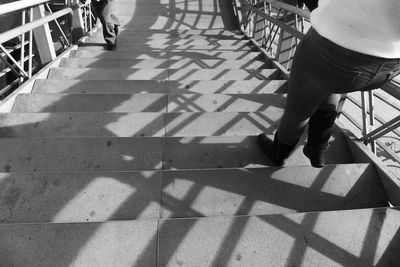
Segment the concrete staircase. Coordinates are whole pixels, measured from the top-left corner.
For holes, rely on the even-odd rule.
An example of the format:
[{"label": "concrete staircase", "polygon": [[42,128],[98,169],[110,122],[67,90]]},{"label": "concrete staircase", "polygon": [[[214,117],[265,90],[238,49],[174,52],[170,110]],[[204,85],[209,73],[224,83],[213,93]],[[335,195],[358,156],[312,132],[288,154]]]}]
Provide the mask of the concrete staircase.
[{"label": "concrete staircase", "polygon": [[46,79],[37,79],[31,93],[18,95],[11,112],[0,114],[0,227],[0,266],[324,266],[400,266],[400,211],[389,207],[386,193],[372,164],[355,162],[341,130],[336,128],[328,156],[328,165],[321,169],[312,168],[302,153],[303,139],[285,167],[274,167],[256,145],[256,136],[262,132],[272,135],[283,111],[287,83],[271,62],[249,44],[245,37],[234,31],[220,30],[140,30],[127,27],[119,36],[117,51],[105,51],[98,43],[102,41],[100,33],[60,62],[59,67],[50,69]]}]

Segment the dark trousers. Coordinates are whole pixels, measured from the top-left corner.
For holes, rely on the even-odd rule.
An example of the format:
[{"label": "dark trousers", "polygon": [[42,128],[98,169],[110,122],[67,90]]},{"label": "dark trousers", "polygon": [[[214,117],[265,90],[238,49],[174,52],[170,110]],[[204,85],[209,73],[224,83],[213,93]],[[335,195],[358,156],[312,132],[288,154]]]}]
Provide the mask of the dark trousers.
[{"label": "dark trousers", "polygon": [[94,15],[99,19],[102,25],[103,31],[103,35],[107,45],[112,46],[115,44],[116,37],[118,33],[118,27],[120,24],[118,19],[115,15],[113,11],[113,4],[111,0],[104,0],[100,1],[92,1],[92,7]]},{"label": "dark trousers", "polygon": [[[278,136],[280,141],[284,144],[294,144],[299,139],[308,120],[313,121],[315,126],[317,121],[326,114],[331,114],[336,111],[340,94],[358,91],[372,90],[380,87],[386,82],[392,79],[400,73],[400,59],[388,59],[362,54],[342,47],[319,35],[312,27],[297,48],[293,61],[289,82],[286,108],[278,129]],[[324,122],[317,126],[319,132],[329,132],[334,123],[334,119],[328,122]]]}]

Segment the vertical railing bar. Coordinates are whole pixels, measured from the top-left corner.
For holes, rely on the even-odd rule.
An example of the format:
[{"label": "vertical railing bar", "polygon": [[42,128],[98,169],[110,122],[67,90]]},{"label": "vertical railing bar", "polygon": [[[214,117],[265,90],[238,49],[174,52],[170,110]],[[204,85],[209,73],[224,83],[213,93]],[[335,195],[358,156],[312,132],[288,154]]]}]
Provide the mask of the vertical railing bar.
[{"label": "vertical railing bar", "polygon": [[363,125],[362,134],[364,135],[368,134],[367,114],[366,99],[366,94],[365,92],[361,92],[361,99],[362,117],[362,127]]},{"label": "vertical railing bar", "polygon": [[[262,47],[265,47],[266,43],[266,31],[267,25],[267,21],[264,17],[263,24],[263,33],[262,31],[263,36],[262,43]],[[267,3],[263,2],[263,9],[265,14],[267,10],[266,9],[266,4]]]},{"label": "vertical railing bar", "polygon": [[88,30],[88,26],[87,23],[88,25],[87,18],[87,9],[85,5],[83,8],[83,16],[84,26],[85,34]]},{"label": "vertical railing bar", "polygon": [[94,31],[93,30],[92,19],[91,3],[89,1],[88,5],[89,15],[89,22],[90,32]]},{"label": "vertical railing bar", "polygon": [[12,62],[20,71],[19,73],[6,59],[3,59],[3,57],[0,57],[1,60],[12,70],[19,76],[24,75],[27,77],[28,77],[27,73],[22,69],[21,68],[17,61],[15,60],[5,47],[1,44],[0,43],[0,48]]},{"label": "vertical railing bar", "polygon": [[[270,41],[271,41],[270,45],[267,50],[268,52],[269,50],[269,48],[270,50],[273,44],[279,29],[279,26],[278,25],[274,25],[272,28],[271,34],[273,34],[273,35]],[[277,16],[279,16],[281,11],[279,8],[279,12],[278,10]]]},{"label": "vertical railing bar", "polygon": [[[282,28],[280,28],[280,32],[279,39],[278,41],[276,54],[274,59],[278,61],[279,61],[279,59],[282,47],[283,38],[285,30]],[[283,11],[284,15],[283,13],[284,19],[285,17],[287,12],[285,11]],[[279,10],[281,10],[280,8]]]},{"label": "vertical railing bar", "polygon": [[[31,29],[29,32],[29,51],[28,68],[28,76],[29,78],[32,77],[33,59],[33,32]],[[32,6],[29,10],[29,21],[32,22],[33,20],[33,10]]]},{"label": "vertical railing bar", "polygon": [[[374,91],[372,90],[368,92],[369,100],[369,122],[371,129],[373,129],[375,125],[375,119],[374,102]],[[376,153],[376,144],[375,140],[372,140],[371,145],[372,151],[375,155]]]},{"label": "vertical railing bar", "polygon": [[[59,23],[57,19],[54,20],[54,21],[57,27],[62,35],[68,46],[70,46],[70,43]],[[48,4],[47,2],[45,5],[47,8],[50,14],[54,14],[53,13],[49,5]]]},{"label": "vertical railing bar", "polygon": [[[20,62],[22,69],[22,71],[24,71],[24,67],[25,63],[24,59],[25,57],[25,32],[21,34],[21,40],[20,57]],[[21,11],[22,19],[22,25],[25,25],[26,21],[26,11],[25,9]],[[22,84],[24,80],[24,79],[23,75],[20,74],[19,84]]]}]

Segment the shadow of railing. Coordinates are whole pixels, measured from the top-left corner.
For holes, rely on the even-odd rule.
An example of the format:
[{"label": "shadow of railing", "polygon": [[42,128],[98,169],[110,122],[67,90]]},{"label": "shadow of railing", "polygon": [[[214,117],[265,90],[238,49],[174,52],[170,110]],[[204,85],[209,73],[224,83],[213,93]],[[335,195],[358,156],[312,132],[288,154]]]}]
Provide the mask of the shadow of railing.
[{"label": "shadow of railing", "polygon": [[[197,136],[183,137],[181,131],[199,123],[198,120],[207,109],[195,101],[201,101],[204,96],[198,93],[189,96],[177,95],[170,103],[164,94],[147,103],[138,100],[125,104],[133,98],[128,93],[131,88],[124,88],[124,94],[111,101],[100,101],[90,112],[111,112],[115,115],[99,121],[95,129],[101,133],[102,140],[92,136],[75,136],[106,148],[101,156],[103,163],[111,162],[120,164],[118,169],[112,169],[106,164],[102,166],[90,161],[90,158],[78,158],[81,154],[72,153],[68,155],[72,163],[79,163],[80,170],[58,168],[57,161],[63,161],[62,157],[48,160],[55,165],[50,171],[58,172],[59,178],[52,177],[48,169],[36,169],[42,158],[35,162],[33,158],[40,148],[25,154],[19,151],[25,164],[19,171],[11,164],[4,170],[12,172],[1,177],[0,188],[5,188],[2,211],[2,222],[24,222],[27,214],[31,216],[32,222],[52,222],[79,221],[99,222],[112,220],[155,219],[208,216],[206,212],[193,207],[208,188],[238,196],[235,207],[230,209],[231,215],[245,215],[257,208],[260,203],[268,203],[270,211],[282,209],[286,212],[307,211],[302,204],[314,207],[314,201],[323,199],[321,206],[332,209],[332,203],[346,203],[345,208],[359,208],[383,203],[377,197],[376,202],[366,204],[361,201],[367,198],[359,188],[365,188],[365,184],[349,184],[349,190],[345,196],[321,191],[336,167],[329,167],[316,174],[315,181],[309,186],[273,179],[280,169],[262,170],[256,169],[242,170],[230,170],[230,184],[220,179],[205,179],[211,171],[206,169],[201,176],[181,178],[190,184],[181,198],[168,192],[183,171],[172,171],[183,168],[224,168],[269,166],[263,154],[254,150],[255,138],[229,135],[223,143],[216,137],[228,133],[232,126],[244,120],[261,132],[272,132],[278,118],[270,118],[264,111],[282,109],[284,96],[275,96],[269,103],[244,95],[227,95],[214,107],[216,112],[227,110],[239,101],[257,103],[254,115],[238,110],[227,120],[208,133],[209,137]],[[54,236],[61,241],[52,249],[62,251],[62,256],[56,259],[58,265],[67,265],[76,262],[92,241],[99,237],[95,234],[102,228],[100,224],[82,225],[80,230],[72,235],[66,235],[60,232]],[[214,69],[212,75],[207,76],[213,86],[206,89],[216,93],[229,92],[235,84],[241,83],[232,79],[253,81],[255,86],[244,90],[248,93],[261,92],[271,81],[258,70],[245,70],[231,74],[230,78],[222,81],[218,78],[226,78],[229,71],[224,69]],[[192,77],[201,77],[201,69],[188,69],[183,72],[164,70],[146,77],[152,85],[156,84],[159,93],[165,90],[172,92],[171,87],[179,87],[178,91],[187,90],[191,92],[203,82]],[[48,112],[42,121],[2,129],[3,141],[17,133],[23,133],[38,127],[38,122],[57,125],[60,118],[50,112],[68,112],[78,101],[75,95],[66,95],[38,108],[37,112]],[[246,227],[246,219],[239,219],[221,233],[222,239],[211,265],[228,265],[229,260],[234,256],[233,252]],[[131,264],[135,266],[149,266],[149,259],[154,257],[160,236],[168,236],[171,229],[169,222],[160,220],[157,232],[152,234]],[[29,240],[31,245],[21,248],[18,233],[13,232],[15,241],[3,237],[0,255],[8,263],[16,260],[6,254],[34,255],[36,245],[43,244],[43,240]],[[163,247],[162,263],[168,263],[195,226],[197,220],[187,220],[174,237],[174,246]],[[109,128],[113,124],[136,123],[130,119],[123,121],[135,103],[142,105],[136,112],[153,113],[154,117],[140,127],[119,132],[117,128]],[[131,146],[146,147],[146,143],[150,138],[143,137],[136,143],[129,143],[129,137],[141,136],[144,132],[157,134],[155,147],[162,154],[130,150]],[[133,76],[140,71],[133,69],[128,72],[105,70],[103,76],[93,77],[100,81],[105,78],[123,80]],[[75,147],[61,146],[62,140],[51,145],[55,152],[63,154],[62,148],[81,151],[78,142]],[[89,82],[80,81],[64,92],[80,92]],[[88,78],[91,74],[89,69],[77,69],[75,79]],[[183,49],[186,56],[203,55],[202,51]],[[280,217],[265,217],[264,222],[275,226]],[[290,227],[281,229],[292,237],[297,235],[296,229]],[[114,154],[106,150],[118,144],[118,139],[123,140]],[[334,251],[326,253],[327,257],[340,263]],[[88,108],[86,101],[89,93],[75,115]],[[149,83],[143,83],[139,90],[150,93]],[[155,16],[152,20],[144,20],[150,29],[157,20]],[[172,127],[167,126],[180,116],[186,117]],[[314,217],[307,221],[312,231],[316,215],[309,215]],[[18,213],[10,214],[19,204],[24,208]],[[68,186],[68,179],[79,181],[72,188]],[[185,16],[181,16],[176,25],[185,25]],[[121,31],[120,38],[129,37],[129,31]],[[135,162],[140,157],[148,157],[150,161],[143,164],[146,160]],[[67,122],[56,135],[71,126]],[[22,184],[16,184],[14,177],[21,177]],[[53,138],[38,138],[37,142],[44,142]],[[321,244],[330,243],[325,238],[319,238]],[[211,216],[222,216],[219,209]],[[196,155],[191,159],[189,151],[195,151]],[[197,61],[199,67],[210,67]],[[168,141],[164,136],[176,136]],[[142,51],[143,57],[152,52]],[[25,238],[31,233],[20,233]],[[38,212],[45,207],[46,214]],[[68,242],[68,247],[63,246],[62,241]],[[137,8],[135,12],[142,15],[141,10]],[[28,175],[20,172],[37,172]],[[305,255],[303,250],[295,255]],[[221,65],[226,59],[218,59]],[[184,111],[196,111],[187,115]],[[194,27],[200,22],[196,18]],[[73,137],[66,134],[61,138]],[[217,57],[221,52],[214,51]],[[175,74],[174,80],[168,79]],[[248,189],[245,184],[252,184]],[[358,204],[355,198],[361,199]],[[174,52],[166,52],[173,56]],[[94,61],[92,67],[97,67]],[[41,198],[47,194],[47,199]],[[276,194],[278,187],[280,194]]]}]

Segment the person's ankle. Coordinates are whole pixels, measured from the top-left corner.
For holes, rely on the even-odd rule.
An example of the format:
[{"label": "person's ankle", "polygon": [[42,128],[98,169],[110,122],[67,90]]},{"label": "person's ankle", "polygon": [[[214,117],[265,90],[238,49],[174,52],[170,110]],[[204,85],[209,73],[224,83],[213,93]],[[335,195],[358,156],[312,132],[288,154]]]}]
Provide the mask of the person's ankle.
[{"label": "person's ankle", "polygon": [[325,166],[325,160],[326,162],[325,155],[328,149],[316,149],[311,147],[307,144],[305,144],[303,150],[303,154],[309,159],[312,166],[316,168],[321,168]]}]

